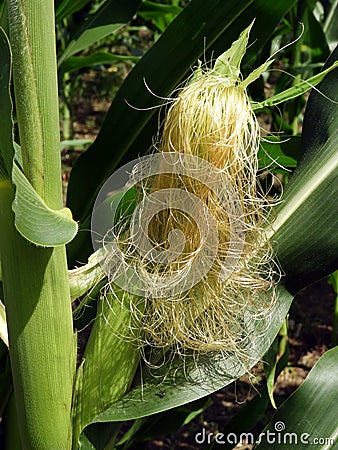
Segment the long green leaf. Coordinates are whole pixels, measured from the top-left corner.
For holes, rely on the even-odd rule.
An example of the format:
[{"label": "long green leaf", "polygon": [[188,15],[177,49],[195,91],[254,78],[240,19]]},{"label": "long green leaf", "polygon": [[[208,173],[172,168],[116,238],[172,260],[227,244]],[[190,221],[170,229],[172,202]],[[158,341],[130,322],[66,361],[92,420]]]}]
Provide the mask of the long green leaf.
[{"label": "long green leaf", "polygon": [[337,267],[338,238],[336,224],[337,212],[337,194],[336,190],[338,171],[338,130],[329,139],[326,145],[321,148],[321,153],[315,163],[298,173],[289,189],[286,191],[276,219],[269,230],[269,235],[274,241],[279,260],[288,277],[288,286],[293,290],[297,290],[317,279],[334,271]]},{"label": "long green leaf", "polygon": [[107,0],[95,14],[86,22],[82,28],[72,39],[59,59],[58,64],[60,66],[71,56],[90,46],[99,40],[115,32],[131,20],[142,0],[126,0],[122,2],[119,0]]},{"label": "long green leaf", "polygon": [[[279,409],[268,426],[261,435],[261,442],[253,448],[261,450],[270,449],[275,445],[282,449],[308,449],[311,445],[318,449],[327,450],[337,448],[338,436],[337,408],[338,402],[338,347],[335,347],[324,354],[315,365],[303,383],[283,404]],[[270,433],[270,440],[266,439]]]},{"label": "long green leaf", "polygon": [[58,0],[54,3],[56,3],[56,10],[55,14],[56,22],[59,22],[65,18],[67,18],[82,8],[88,3],[91,1],[89,0]]},{"label": "long green leaf", "polygon": [[[302,151],[304,158],[302,165],[306,165],[310,161],[315,160],[320,152],[320,147],[324,145],[328,137],[334,133],[338,127],[338,114],[337,110],[338,100],[338,67],[335,70],[326,75],[325,79],[317,87],[317,89],[313,90],[309,98],[304,116],[302,136]],[[338,64],[338,45],[328,59],[323,69],[325,70],[334,64]]]},{"label": "long green leaf", "polygon": [[107,64],[113,64],[117,62],[126,61],[131,61],[136,62],[141,58],[137,56],[127,55],[122,55],[112,54],[104,52],[98,52],[90,55],[84,56],[72,56],[69,58],[67,60],[64,67],[64,72],[71,72],[80,69],[84,67],[90,67],[98,65]]},{"label": "long green leaf", "polygon": [[[311,92],[304,118],[301,152],[302,156],[297,169],[285,190],[281,204],[277,209],[277,217],[269,229],[268,234],[273,241],[280,262],[287,276],[287,287],[294,292],[308,284],[336,270],[338,266],[338,229],[336,225],[336,220],[338,212],[337,191],[338,163],[338,111],[337,107],[338,95],[338,84],[337,80],[338,68],[327,75],[316,91]],[[331,65],[338,55],[338,48],[332,55],[327,65]]]}]

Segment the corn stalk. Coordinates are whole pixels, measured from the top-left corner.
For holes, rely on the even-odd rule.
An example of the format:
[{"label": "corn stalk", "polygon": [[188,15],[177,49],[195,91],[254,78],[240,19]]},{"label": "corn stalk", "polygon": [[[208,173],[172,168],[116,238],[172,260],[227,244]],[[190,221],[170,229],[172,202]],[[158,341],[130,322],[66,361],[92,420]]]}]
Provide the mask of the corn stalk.
[{"label": "corn stalk", "polygon": [[[39,247],[27,241],[16,229],[12,207],[16,187],[8,180],[2,180],[0,186],[0,201],[1,205],[0,222],[1,231],[0,244],[4,291],[8,328],[10,354],[16,403],[22,446],[26,449],[68,449],[71,445],[70,419],[75,361],[75,354],[65,249],[64,245],[49,248]],[[54,26],[54,4],[52,0],[8,0],[10,37],[13,59],[13,75],[19,132],[22,155],[22,169],[30,184],[48,207],[59,210],[62,206],[61,171],[59,149],[59,127]],[[20,201],[16,206],[20,210]]]}]

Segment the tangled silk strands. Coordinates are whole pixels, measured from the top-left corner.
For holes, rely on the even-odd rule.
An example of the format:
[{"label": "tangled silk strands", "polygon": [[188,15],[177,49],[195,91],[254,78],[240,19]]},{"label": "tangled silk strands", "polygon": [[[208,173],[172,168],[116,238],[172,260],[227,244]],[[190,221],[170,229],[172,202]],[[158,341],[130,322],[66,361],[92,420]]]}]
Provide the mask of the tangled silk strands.
[{"label": "tangled silk strands", "polygon": [[[171,152],[198,157],[209,162],[215,170],[223,175],[235,191],[243,212],[241,219],[245,237],[242,250],[228,276],[223,279],[220,275],[231,247],[231,224],[229,213],[215,193],[206,185],[187,175],[161,173],[142,181],[139,192],[142,196],[165,189],[179,189],[197,196],[212,214],[218,237],[217,253],[208,272],[202,276],[198,283],[181,293],[157,298],[150,295],[140,301],[141,307],[135,306],[135,301],[131,302],[133,317],[132,329],[141,346],[145,344],[153,348],[172,348],[174,353],[182,355],[190,351],[196,354],[218,352],[224,355],[235,355],[242,363],[251,364],[250,344],[252,329],[249,325],[253,321],[262,325],[259,333],[263,334],[268,326],[271,308],[276,299],[275,286],[280,274],[265,236],[263,227],[269,207],[266,200],[257,194],[258,151],[260,138],[259,126],[251,108],[245,89],[241,87],[240,81],[217,75],[212,70],[199,68],[184,86],[180,87],[177,97],[167,110],[162,130],[162,136],[156,146],[159,153]],[[152,261],[148,258],[139,256],[131,243],[126,226],[121,226],[114,233],[129,261],[140,272],[159,276],[163,279],[173,277],[183,281],[198,254],[203,243],[203,237],[197,224],[203,211],[197,208],[195,215],[189,216],[185,211],[170,207],[159,212],[152,218],[146,231],[151,242],[160,252],[169,249],[168,236],[175,230],[183,233],[185,240],[184,247],[171,261],[164,263]]]}]

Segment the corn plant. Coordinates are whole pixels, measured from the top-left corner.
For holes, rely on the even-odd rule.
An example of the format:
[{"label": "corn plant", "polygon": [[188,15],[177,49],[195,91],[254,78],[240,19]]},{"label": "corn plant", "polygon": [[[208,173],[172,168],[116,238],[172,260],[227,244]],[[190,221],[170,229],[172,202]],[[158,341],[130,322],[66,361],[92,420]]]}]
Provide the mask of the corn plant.
[{"label": "corn plant", "polygon": [[[118,91],[96,140],[75,164],[69,181],[67,207],[62,204],[55,23],[89,2],[60,1],[36,0],[2,2],[0,110],[0,213],[1,301],[0,308],[1,361],[5,361],[0,392],[5,446],[9,449],[87,449],[130,448],[155,414],[162,414],[208,395],[234,381],[268,355],[283,324],[294,295],[301,288],[337,269],[337,232],[334,222],[336,206],[333,184],[337,174],[337,49],[332,53],[322,70],[269,98],[253,102],[247,93],[251,87],[273,63],[270,57],[248,71],[255,57],[271,38],[280,20],[293,10],[296,0],[275,1],[268,11],[264,0],[222,1],[191,0],[173,21],[173,16],[157,21],[160,32],[170,23],[152,48],[142,57]],[[140,213],[140,192],[183,189],[187,205],[193,193],[209,200],[198,210],[206,213],[206,203],[220,224],[217,228],[220,235],[215,256],[205,272],[191,285],[182,277],[177,284],[189,297],[178,297],[171,284],[164,289],[160,284],[165,275],[161,256],[143,266],[144,258],[137,258],[134,278],[119,273],[110,242],[104,240],[116,213],[120,227],[114,239],[124,248],[130,248],[125,226]],[[273,213],[263,213],[265,202],[257,195],[256,176],[259,166],[257,155],[263,154],[273,163],[276,153],[293,166],[293,160],[284,156],[279,139],[261,140],[255,113],[296,98],[316,85],[305,112],[299,164]],[[337,348],[330,350],[303,388],[306,398],[300,410],[292,400],[276,414],[284,420],[288,410],[297,417],[304,415],[304,421],[290,418],[289,426],[301,432],[310,420],[316,433],[336,437],[336,420],[326,414],[337,400],[331,384],[317,386],[322,415],[312,414],[313,397],[307,395],[319,378],[336,369]],[[129,21],[142,2],[107,0],[79,33],[75,33],[59,57],[59,73],[63,74],[74,55]],[[112,172],[146,153],[158,131],[157,107],[162,99],[171,103],[157,142],[166,170],[153,174],[142,161],[132,173],[137,182],[144,169],[153,182],[125,188],[122,197],[109,182]],[[182,214],[158,217],[149,227],[153,241],[162,244],[177,222],[191,238],[184,251],[191,254],[198,231],[186,217],[188,209]],[[234,189],[226,204],[237,219],[237,245],[231,248],[235,276],[217,282],[232,241],[231,224],[222,206],[229,192],[229,178]],[[77,330],[91,330],[82,355],[77,358]],[[125,437],[118,433],[125,420],[135,420]],[[208,175],[191,182],[186,179],[203,168]],[[140,276],[145,272],[157,295],[152,295]],[[148,17],[155,5],[144,1],[142,14]],[[184,261],[174,261],[170,275],[177,273]],[[272,386],[275,373],[276,355],[272,352]],[[133,227],[136,236],[143,224],[135,219]],[[179,12],[176,4],[165,10],[168,15]],[[202,57],[213,59],[210,66],[197,62]],[[188,174],[180,161],[194,165]],[[129,264],[135,256],[132,250],[123,262]],[[186,76],[194,65],[193,75]]]}]

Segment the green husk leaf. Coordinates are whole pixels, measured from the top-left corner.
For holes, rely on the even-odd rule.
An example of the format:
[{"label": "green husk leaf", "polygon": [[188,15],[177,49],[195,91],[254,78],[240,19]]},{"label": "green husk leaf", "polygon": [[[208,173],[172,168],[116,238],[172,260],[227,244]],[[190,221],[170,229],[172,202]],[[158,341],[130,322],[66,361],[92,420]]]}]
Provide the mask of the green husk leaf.
[{"label": "green husk leaf", "polygon": [[[216,75],[221,75],[237,80],[240,74],[240,68],[241,62],[246,53],[250,32],[254,22],[254,20],[240,35],[239,39],[234,42],[231,47],[216,59],[213,71]],[[239,84],[244,89],[246,89],[248,85],[257,79],[266,71],[273,61],[274,60],[268,60],[250,73],[248,77]]]},{"label": "green husk leaf", "polygon": [[78,298],[87,292],[104,278],[106,274],[103,270],[100,264],[102,258],[104,254],[103,249],[98,250],[89,257],[87,264],[78,268],[74,269],[68,271],[69,278],[70,294],[72,299]]},{"label": "green husk leaf", "polygon": [[214,67],[212,71],[215,75],[227,77],[231,78],[235,80],[239,77],[240,71],[240,65],[246,51],[249,38],[250,31],[255,21],[252,21],[250,25],[242,32],[237,40],[232,43],[231,47],[216,59]]},{"label": "green husk leaf", "polygon": [[338,61],[335,61],[330,67],[311,77],[298,83],[290,88],[261,102],[257,103],[252,103],[252,110],[257,111],[266,107],[270,107],[275,106],[283,102],[290,100],[299,96],[303,94],[318,84],[324,79],[326,75],[337,67],[338,67]]},{"label": "green husk leaf", "polygon": [[259,78],[269,67],[272,64],[273,60],[267,60],[267,61],[257,68],[252,71],[245,80],[243,80],[240,84],[242,88],[246,89],[249,84],[250,84]]},{"label": "green husk leaf", "polygon": [[[74,411],[74,448],[78,448],[78,442],[81,433],[86,426],[94,421],[96,417],[121,398],[129,388],[139,363],[140,353],[130,334],[130,328],[131,313],[129,309],[129,294],[114,286],[114,296],[110,292],[105,296],[101,296],[98,306],[98,313],[86,347],[81,368],[77,382],[76,399]],[[81,444],[79,448],[87,448]]]}]

